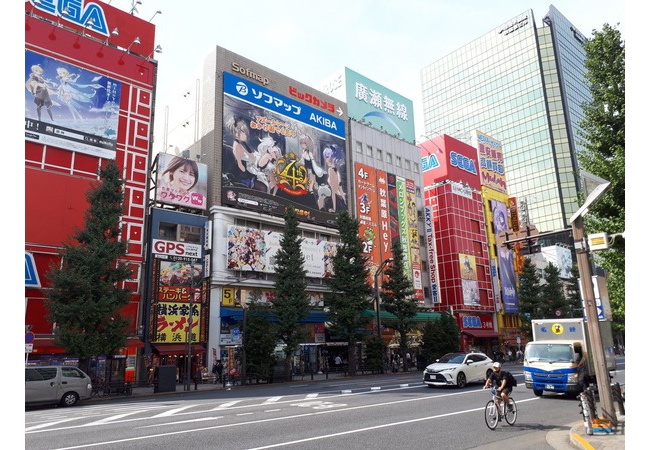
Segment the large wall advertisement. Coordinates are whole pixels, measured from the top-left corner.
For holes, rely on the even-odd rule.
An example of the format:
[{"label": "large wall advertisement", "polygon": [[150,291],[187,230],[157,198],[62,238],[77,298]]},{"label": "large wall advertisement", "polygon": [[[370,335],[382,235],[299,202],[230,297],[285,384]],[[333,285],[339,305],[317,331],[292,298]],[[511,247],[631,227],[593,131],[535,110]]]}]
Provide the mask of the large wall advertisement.
[{"label": "large wall advertisement", "polygon": [[413,282],[414,298],[423,304],[424,296],[422,281],[419,240],[417,229],[417,213],[415,201],[415,184],[413,180],[403,178],[360,163],[355,164],[356,209],[359,215],[359,233],[364,246],[363,253],[368,259],[370,282],[374,283],[374,275],[382,262],[392,256],[391,243],[399,239],[404,252],[404,267],[407,277]]},{"label": "large wall advertisement", "polygon": [[499,192],[506,193],[506,184],[502,146],[501,142],[477,130],[473,132],[472,140],[477,150],[479,162],[479,174],[482,185],[493,189]]},{"label": "large wall advertisement", "polygon": [[181,157],[163,153],[158,155],[158,176],[156,186],[156,200],[163,203],[204,210],[207,208],[207,165],[199,163],[190,159],[185,159]]},{"label": "large wall advertisement", "polygon": [[26,140],[110,159],[115,159],[120,101],[122,83],[104,75],[34,52],[25,50],[25,136]]},{"label": "large wall advertisement", "polygon": [[[264,272],[265,273],[275,273],[276,260],[275,256],[281,245],[282,233],[229,225],[227,236],[227,268],[231,270]],[[307,277],[318,278],[323,278],[333,273],[333,257],[336,253],[337,243],[309,238],[303,238],[301,249],[305,260],[304,267]]]},{"label": "large wall advertisement", "polygon": [[[514,259],[514,252],[506,246],[500,246],[498,249],[498,255],[499,271],[501,283],[501,290],[504,307],[506,313],[518,313],[518,297],[516,291],[516,281]],[[497,236],[504,231],[509,230],[507,215],[507,209],[505,204],[495,200],[491,200],[491,205],[493,213],[493,227]]]},{"label": "large wall advertisement", "polygon": [[223,72],[223,84],[224,88],[223,137],[222,203],[275,215],[282,216],[289,205],[295,206],[300,220],[331,226],[335,225],[337,212],[347,209],[347,188],[345,142],[345,121],[232,74]]},{"label": "large wall advertisement", "polygon": [[207,301],[207,283],[205,283],[201,246],[191,244],[155,239],[152,247],[154,251],[153,282],[155,287],[153,299],[153,325],[150,336],[152,343],[186,343],[191,332],[193,342],[204,340],[205,329],[201,327],[207,319],[205,312],[202,315],[202,305]]}]

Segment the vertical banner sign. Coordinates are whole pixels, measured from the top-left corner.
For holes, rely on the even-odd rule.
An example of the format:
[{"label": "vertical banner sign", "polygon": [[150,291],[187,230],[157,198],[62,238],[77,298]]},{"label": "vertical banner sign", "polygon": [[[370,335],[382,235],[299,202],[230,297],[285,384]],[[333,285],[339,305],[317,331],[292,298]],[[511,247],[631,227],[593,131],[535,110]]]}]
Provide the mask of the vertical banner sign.
[{"label": "vertical banner sign", "polygon": [[440,303],[440,300],[438,294],[438,277],[437,270],[438,272],[437,256],[434,227],[432,206],[424,206],[425,222],[425,233],[427,244],[427,259],[429,267],[429,277],[431,285],[431,299],[433,304]]},{"label": "vertical banner sign", "polygon": [[404,255],[404,270],[409,280],[412,280],[412,272],[411,259],[409,255],[409,248],[408,217],[406,193],[406,186],[405,179],[401,177],[396,177],[396,187],[398,203],[399,236]]},{"label": "vertical banner sign", "polygon": [[[502,246],[498,248],[498,258],[500,278],[502,290],[502,298],[506,313],[518,313],[518,297],[516,291],[516,283],[514,259],[514,252],[506,247],[508,246]],[[491,203],[493,214],[493,225],[496,235],[509,229],[507,219],[507,210],[505,204],[491,199]]]},{"label": "vertical banner sign", "polygon": [[369,166],[358,163],[355,164],[356,206],[358,212],[359,228],[359,235],[363,245],[362,250],[363,255],[368,258],[369,276],[369,280],[372,284],[375,273],[381,263],[381,250],[379,224],[379,203],[375,169]]},{"label": "vertical banner sign", "polygon": [[410,264],[411,264],[414,293],[414,297],[419,303],[423,304],[424,300],[421,271],[421,264],[419,238],[417,220],[417,208],[415,198],[415,181],[408,179],[405,180],[406,192],[407,213],[408,235],[408,248]]},{"label": "vertical banner sign", "polygon": [[389,196],[387,176],[386,172],[377,169],[376,174],[377,193],[378,195],[379,229],[380,237],[379,241],[381,246],[380,251],[380,257],[378,261],[384,261],[392,256],[391,247],[391,221],[389,209]]}]

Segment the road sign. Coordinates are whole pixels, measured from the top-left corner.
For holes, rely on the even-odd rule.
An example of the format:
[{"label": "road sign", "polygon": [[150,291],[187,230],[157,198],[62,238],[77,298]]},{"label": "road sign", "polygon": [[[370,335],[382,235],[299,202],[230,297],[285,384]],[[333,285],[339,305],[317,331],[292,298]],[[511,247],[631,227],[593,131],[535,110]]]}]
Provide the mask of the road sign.
[{"label": "road sign", "polygon": [[33,342],[35,337],[33,332],[29,332],[25,333],[25,343],[28,344],[32,343]]},{"label": "road sign", "polygon": [[29,353],[33,352],[33,344],[25,344],[25,353]]}]

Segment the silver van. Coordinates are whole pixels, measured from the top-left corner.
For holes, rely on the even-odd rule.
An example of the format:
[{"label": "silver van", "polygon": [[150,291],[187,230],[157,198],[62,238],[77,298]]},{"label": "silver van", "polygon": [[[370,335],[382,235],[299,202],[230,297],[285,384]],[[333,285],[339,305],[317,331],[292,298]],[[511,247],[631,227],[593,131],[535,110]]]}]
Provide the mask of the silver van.
[{"label": "silver van", "polygon": [[57,404],[63,406],[73,406],[80,400],[90,398],[92,390],[92,385],[90,377],[80,369],[70,366],[25,366],[25,404]]}]

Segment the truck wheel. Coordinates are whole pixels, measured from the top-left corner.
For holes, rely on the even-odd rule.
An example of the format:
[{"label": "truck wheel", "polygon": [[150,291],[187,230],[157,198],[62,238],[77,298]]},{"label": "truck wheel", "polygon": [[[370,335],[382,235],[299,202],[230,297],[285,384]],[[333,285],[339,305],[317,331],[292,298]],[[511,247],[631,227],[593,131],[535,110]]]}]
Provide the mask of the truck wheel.
[{"label": "truck wheel", "polygon": [[536,396],[541,397],[543,394],[543,390],[541,390],[533,389],[533,392]]}]

